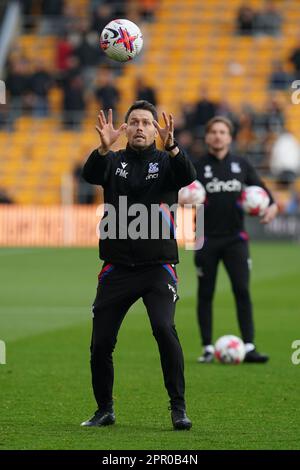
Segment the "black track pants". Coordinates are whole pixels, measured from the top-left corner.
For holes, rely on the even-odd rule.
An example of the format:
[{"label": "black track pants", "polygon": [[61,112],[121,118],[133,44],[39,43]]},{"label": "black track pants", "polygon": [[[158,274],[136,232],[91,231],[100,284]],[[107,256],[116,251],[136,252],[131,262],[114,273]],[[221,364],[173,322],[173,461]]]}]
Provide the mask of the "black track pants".
[{"label": "black track pants", "polygon": [[91,361],[92,381],[95,398],[100,409],[109,408],[112,404],[112,394],[114,378],[114,371],[112,354],[116,344],[118,331],[123,319],[131,305],[142,298],[147,310],[153,333],[158,345],[165,386],[169,394],[171,407],[185,407],[184,396],[185,385],[184,380],[184,364],[182,351],[174,323],[175,307],[177,299],[177,279],[174,264],[134,267],[129,267],[107,264],[105,263],[99,275],[99,280],[96,297],[93,306],[93,329],[91,345]]},{"label": "black track pants", "polygon": [[198,298],[197,313],[201,336],[203,345],[212,344],[212,306],[217,274],[218,264],[222,260],[231,282],[232,289],[235,299],[238,320],[242,338],[244,342],[253,342],[254,338],[254,330],[252,308],[251,300],[249,290],[249,272],[250,266],[248,242],[237,237],[213,237],[206,240],[202,249],[195,252],[195,262],[197,267],[198,277]]}]

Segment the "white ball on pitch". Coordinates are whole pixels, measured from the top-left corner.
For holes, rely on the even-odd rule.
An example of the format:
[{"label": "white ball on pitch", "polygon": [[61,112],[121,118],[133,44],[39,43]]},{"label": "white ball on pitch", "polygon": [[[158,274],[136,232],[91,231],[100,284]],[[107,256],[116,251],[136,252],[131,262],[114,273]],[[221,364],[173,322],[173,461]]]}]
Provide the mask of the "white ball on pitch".
[{"label": "white ball on pitch", "polygon": [[201,204],[205,201],[206,193],[204,186],[197,180],[196,180],[187,186],[180,189],[178,193],[178,201],[180,205],[191,204],[195,205],[196,204]]},{"label": "white ball on pitch", "polygon": [[244,211],[246,213],[253,216],[263,216],[270,202],[270,199],[266,191],[262,187],[256,186],[249,186],[242,192],[241,199],[241,204]]},{"label": "white ball on pitch", "polygon": [[140,28],[134,23],[126,19],[116,19],[107,24],[101,33],[100,46],[107,56],[115,61],[124,62],[131,60],[140,52],[143,46],[143,37]]},{"label": "white ball on pitch", "polygon": [[245,346],[242,340],[238,337],[234,335],[224,335],[217,340],[215,344],[215,356],[221,363],[230,364],[238,364],[244,361],[245,355]]}]

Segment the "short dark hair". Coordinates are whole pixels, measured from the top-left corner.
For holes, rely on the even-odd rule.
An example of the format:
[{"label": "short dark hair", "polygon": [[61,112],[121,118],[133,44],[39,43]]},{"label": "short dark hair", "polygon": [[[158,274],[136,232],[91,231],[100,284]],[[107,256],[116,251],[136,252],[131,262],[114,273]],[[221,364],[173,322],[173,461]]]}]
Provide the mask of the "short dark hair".
[{"label": "short dark hair", "polygon": [[229,119],[224,116],[215,116],[208,121],[205,127],[205,135],[210,132],[211,129],[214,124],[219,122],[224,124],[228,127],[230,135],[232,136],[233,134],[233,125],[231,121]]},{"label": "short dark hair", "polygon": [[127,112],[125,116],[125,121],[127,124],[129,116],[132,111],[138,109],[146,110],[151,112],[155,120],[158,121],[158,114],[156,109],[154,105],[151,103],[145,100],[138,100],[140,101],[135,101],[130,107]]}]

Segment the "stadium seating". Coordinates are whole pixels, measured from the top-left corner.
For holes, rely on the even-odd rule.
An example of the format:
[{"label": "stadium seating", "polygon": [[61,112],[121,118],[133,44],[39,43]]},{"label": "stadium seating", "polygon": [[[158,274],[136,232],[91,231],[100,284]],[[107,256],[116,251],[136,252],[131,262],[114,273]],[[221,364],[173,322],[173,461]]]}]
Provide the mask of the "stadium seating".
[{"label": "stadium seating", "polygon": [[[158,91],[159,107],[176,113],[183,103],[197,101],[201,87],[207,87],[210,97],[217,100],[226,100],[237,112],[243,103],[248,102],[259,110],[263,109],[269,96],[268,83],[272,62],[279,59],[286,61],[296,43],[300,12],[297,0],[275,2],[284,19],[281,37],[241,37],[235,34],[235,20],[238,8],[243,2],[239,0],[233,0],[225,3],[221,0],[202,1],[194,0],[160,0],[154,23],[143,23],[145,46],[141,57],[123,67],[123,73],[117,79],[117,85],[121,92],[120,115],[124,113],[134,98],[134,79],[141,72]],[[84,158],[97,143],[97,135],[93,129],[97,110],[95,102],[90,101],[86,119],[80,132],[65,131],[60,128],[60,115],[62,95],[60,88],[53,88],[50,93],[51,117],[41,120],[23,115],[17,120],[15,132],[8,133],[0,130],[0,145],[5,151],[1,159],[0,187],[7,189],[16,203],[59,203],[61,199],[61,187],[63,175],[72,173],[75,164]],[[19,37],[15,49],[30,58],[41,56],[46,60],[50,68],[54,67],[56,38],[51,36],[41,36],[31,33]],[[286,111],[287,128],[296,135],[300,136],[300,106],[291,104],[291,92],[276,92],[284,104]],[[77,0],[71,2],[82,15],[87,14],[89,2],[85,0]],[[248,4],[256,8],[263,4],[258,0],[248,0]]]}]

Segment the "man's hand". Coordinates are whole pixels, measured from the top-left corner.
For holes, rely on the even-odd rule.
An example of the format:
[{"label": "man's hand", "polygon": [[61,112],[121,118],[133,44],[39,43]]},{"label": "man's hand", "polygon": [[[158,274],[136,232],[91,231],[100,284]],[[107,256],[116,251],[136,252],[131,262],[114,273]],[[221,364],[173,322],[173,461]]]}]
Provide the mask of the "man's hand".
[{"label": "man's hand", "polygon": [[265,213],[262,218],[261,217],[260,223],[266,224],[271,222],[276,216],[278,212],[278,207],[276,203],[273,203],[267,208]]},{"label": "man's hand", "polygon": [[168,118],[167,119],[166,113],[162,111],[163,118],[165,123],[165,127],[163,128],[159,126],[158,122],[154,120],[153,122],[158,132],[163,143],[164,147],[169,147],[173,145],[174,143],[174,121],[173,117],[170,113]]},{"label": "man's hand", "polygon": [[99,135],[101,144],[99,150],[98,148],[99,153],[104,155],[109,152],[110,148],[117,140],[123,131],[126,129],[127,125],[128,124],[124,123],[117,129],[114,129],[113,124],[112,113],[112,109],[109,109],[108,114],[108,121],[106,118],[103,110],[100,111],[98,118],[99,126],[96,126],[96,129]]}]

